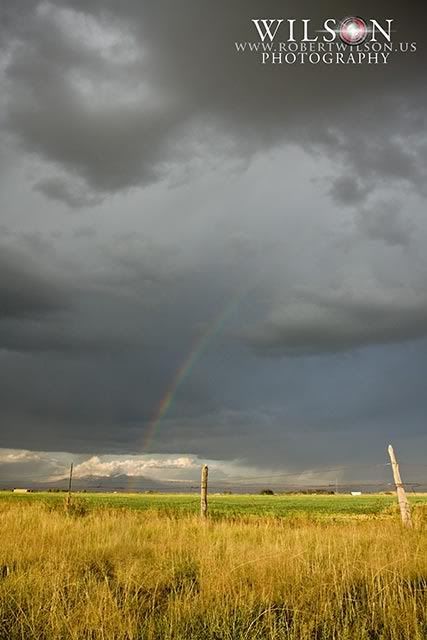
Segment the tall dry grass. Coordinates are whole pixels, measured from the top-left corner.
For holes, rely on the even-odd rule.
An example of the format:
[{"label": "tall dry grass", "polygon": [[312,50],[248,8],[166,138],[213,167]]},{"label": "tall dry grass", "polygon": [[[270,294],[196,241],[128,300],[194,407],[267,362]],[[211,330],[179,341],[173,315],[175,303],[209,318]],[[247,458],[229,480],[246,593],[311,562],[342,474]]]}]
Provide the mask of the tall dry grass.
[{"label": "tall dry grass", "polygon": [[0,639],[47,639],[162,639],[235,640],[239,639],[346,640],[422,640],[426,639],[427,535],[421,524],[411,531],[404,531],[393,515],[382,519],[330,523],[301,518],[284,520],[260,518],[210,522],[205,525],[195,518],[166,516],[158,513],[95,510],[87,515],[71,515],[36,504],[32,505],[3,504],[0,513]]}]

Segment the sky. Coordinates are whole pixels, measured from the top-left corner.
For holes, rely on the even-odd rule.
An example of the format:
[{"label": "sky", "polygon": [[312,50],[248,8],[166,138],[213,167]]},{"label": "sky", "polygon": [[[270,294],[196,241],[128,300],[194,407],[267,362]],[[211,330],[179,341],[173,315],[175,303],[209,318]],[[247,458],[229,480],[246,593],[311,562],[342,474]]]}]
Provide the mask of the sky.
[{"label": "sky", "polygon": [[[5,0],[0,11],[0,480],[46,480],[62,477],[73,459],[77,476],[143,475],[158,480],[194,480],[206,460],[219,479],[285,474],[294,481],[363,481],[388,476],[386,446],[392,441],[408,478],[426,481],[427,340],[426,176],[427,172],[425,7],[414,9],[399,2],[284,2],[244,0],[225,1],[64,0],[15,2]],[[278,18],[308,19],[315,34],[325,19],[354,15],[393,23],[393,42],[417,43],[413,53],[392,53],[387,64],[262,64],[259,55],[237,52],[235,42],[259,41],[252,20]]]}]

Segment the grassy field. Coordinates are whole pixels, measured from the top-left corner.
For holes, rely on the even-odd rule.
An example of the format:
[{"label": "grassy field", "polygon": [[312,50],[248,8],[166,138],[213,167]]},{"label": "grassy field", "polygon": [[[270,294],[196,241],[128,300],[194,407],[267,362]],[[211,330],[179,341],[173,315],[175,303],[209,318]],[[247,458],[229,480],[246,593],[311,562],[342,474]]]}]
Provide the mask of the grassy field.
[{"label": "grassy field", "polygon": [[[236,494],[232,495],[209,495],[209,509],[212,517],[239,516],[246,515],[282,517],[309,514],[319,517],[324,516],[328,518],[336,516],[380,515],[397,504],[395,495],[369,494],[360,496],[342,495],[276,495],[272,496]],[[88,509],[99,508],[118,508],[156,511],[169,513],[194,514],[199,513],[200,501],[198,494],[142,494],[78,493],[78,501]],[[64,493],[42,493],[14,494],[10,492],[0,492],[0,505],[6,501],[17,503],[27,503],[42,502],[48,505],[63,505]],[[427,504],[427,493],[409,496],[411,504]]]},{"label": "grassy field", "polygon": [[186,509],[198,509],[196,496],[133,495],[97,495],[75,496],[75,508],[66,513],[63,496],[56,494],[13,495],[2,492],[0,500],[0,638],[7,640],[115,639],[126,640],[262,640],[425,640],[427,636],[427,509],[425,496],[414,496],[414,529],[403,530],[391,496],[364,496],[357,498],[342,496],[212,496],[210,505],[214,517],[204,524]]}]

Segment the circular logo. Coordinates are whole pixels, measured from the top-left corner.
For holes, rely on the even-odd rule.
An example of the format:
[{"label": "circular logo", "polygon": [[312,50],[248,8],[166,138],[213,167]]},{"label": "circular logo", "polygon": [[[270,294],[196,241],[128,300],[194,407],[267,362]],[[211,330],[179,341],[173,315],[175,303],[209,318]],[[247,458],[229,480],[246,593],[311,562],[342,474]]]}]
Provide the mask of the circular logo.
[{"label": "circular logo", "polygon": [[366,40],[368,33],[368,28],[366,22],[362,19],[358,17],[347,17],[341,21],[339,28],[339,35],[341,40],[348,45],[358,45],[362,43]]}]

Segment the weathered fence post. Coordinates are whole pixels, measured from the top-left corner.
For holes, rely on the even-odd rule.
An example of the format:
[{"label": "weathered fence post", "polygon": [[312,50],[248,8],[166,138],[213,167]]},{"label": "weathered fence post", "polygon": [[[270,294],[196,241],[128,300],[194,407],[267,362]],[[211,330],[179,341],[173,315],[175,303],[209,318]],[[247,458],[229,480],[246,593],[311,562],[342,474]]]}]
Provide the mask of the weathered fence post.
[{"label": "weathered fence post", "polygon": [[410,507],[402,481],[400,474],[399,467],[392,445],[389,445],[388,452],[390,457],[394,481],[396,488],[397,495],[402,521],[405,526],[411,527],[412,523]]},{"label": "weathered fence post", "polygon": [[201,509],[200,514],[202,519],[206,519],[208,514],[208,501],[207,497],[208,479],[208,465],[203,465],[201,473]]},{"label": "weathered fence post", "polygon": [[71,502],[72,480],[73,472],[73,462],[71,462],[70,469],[69,480],[68,489],[68,493],[66,501],[66,509],[70,508]]}]

